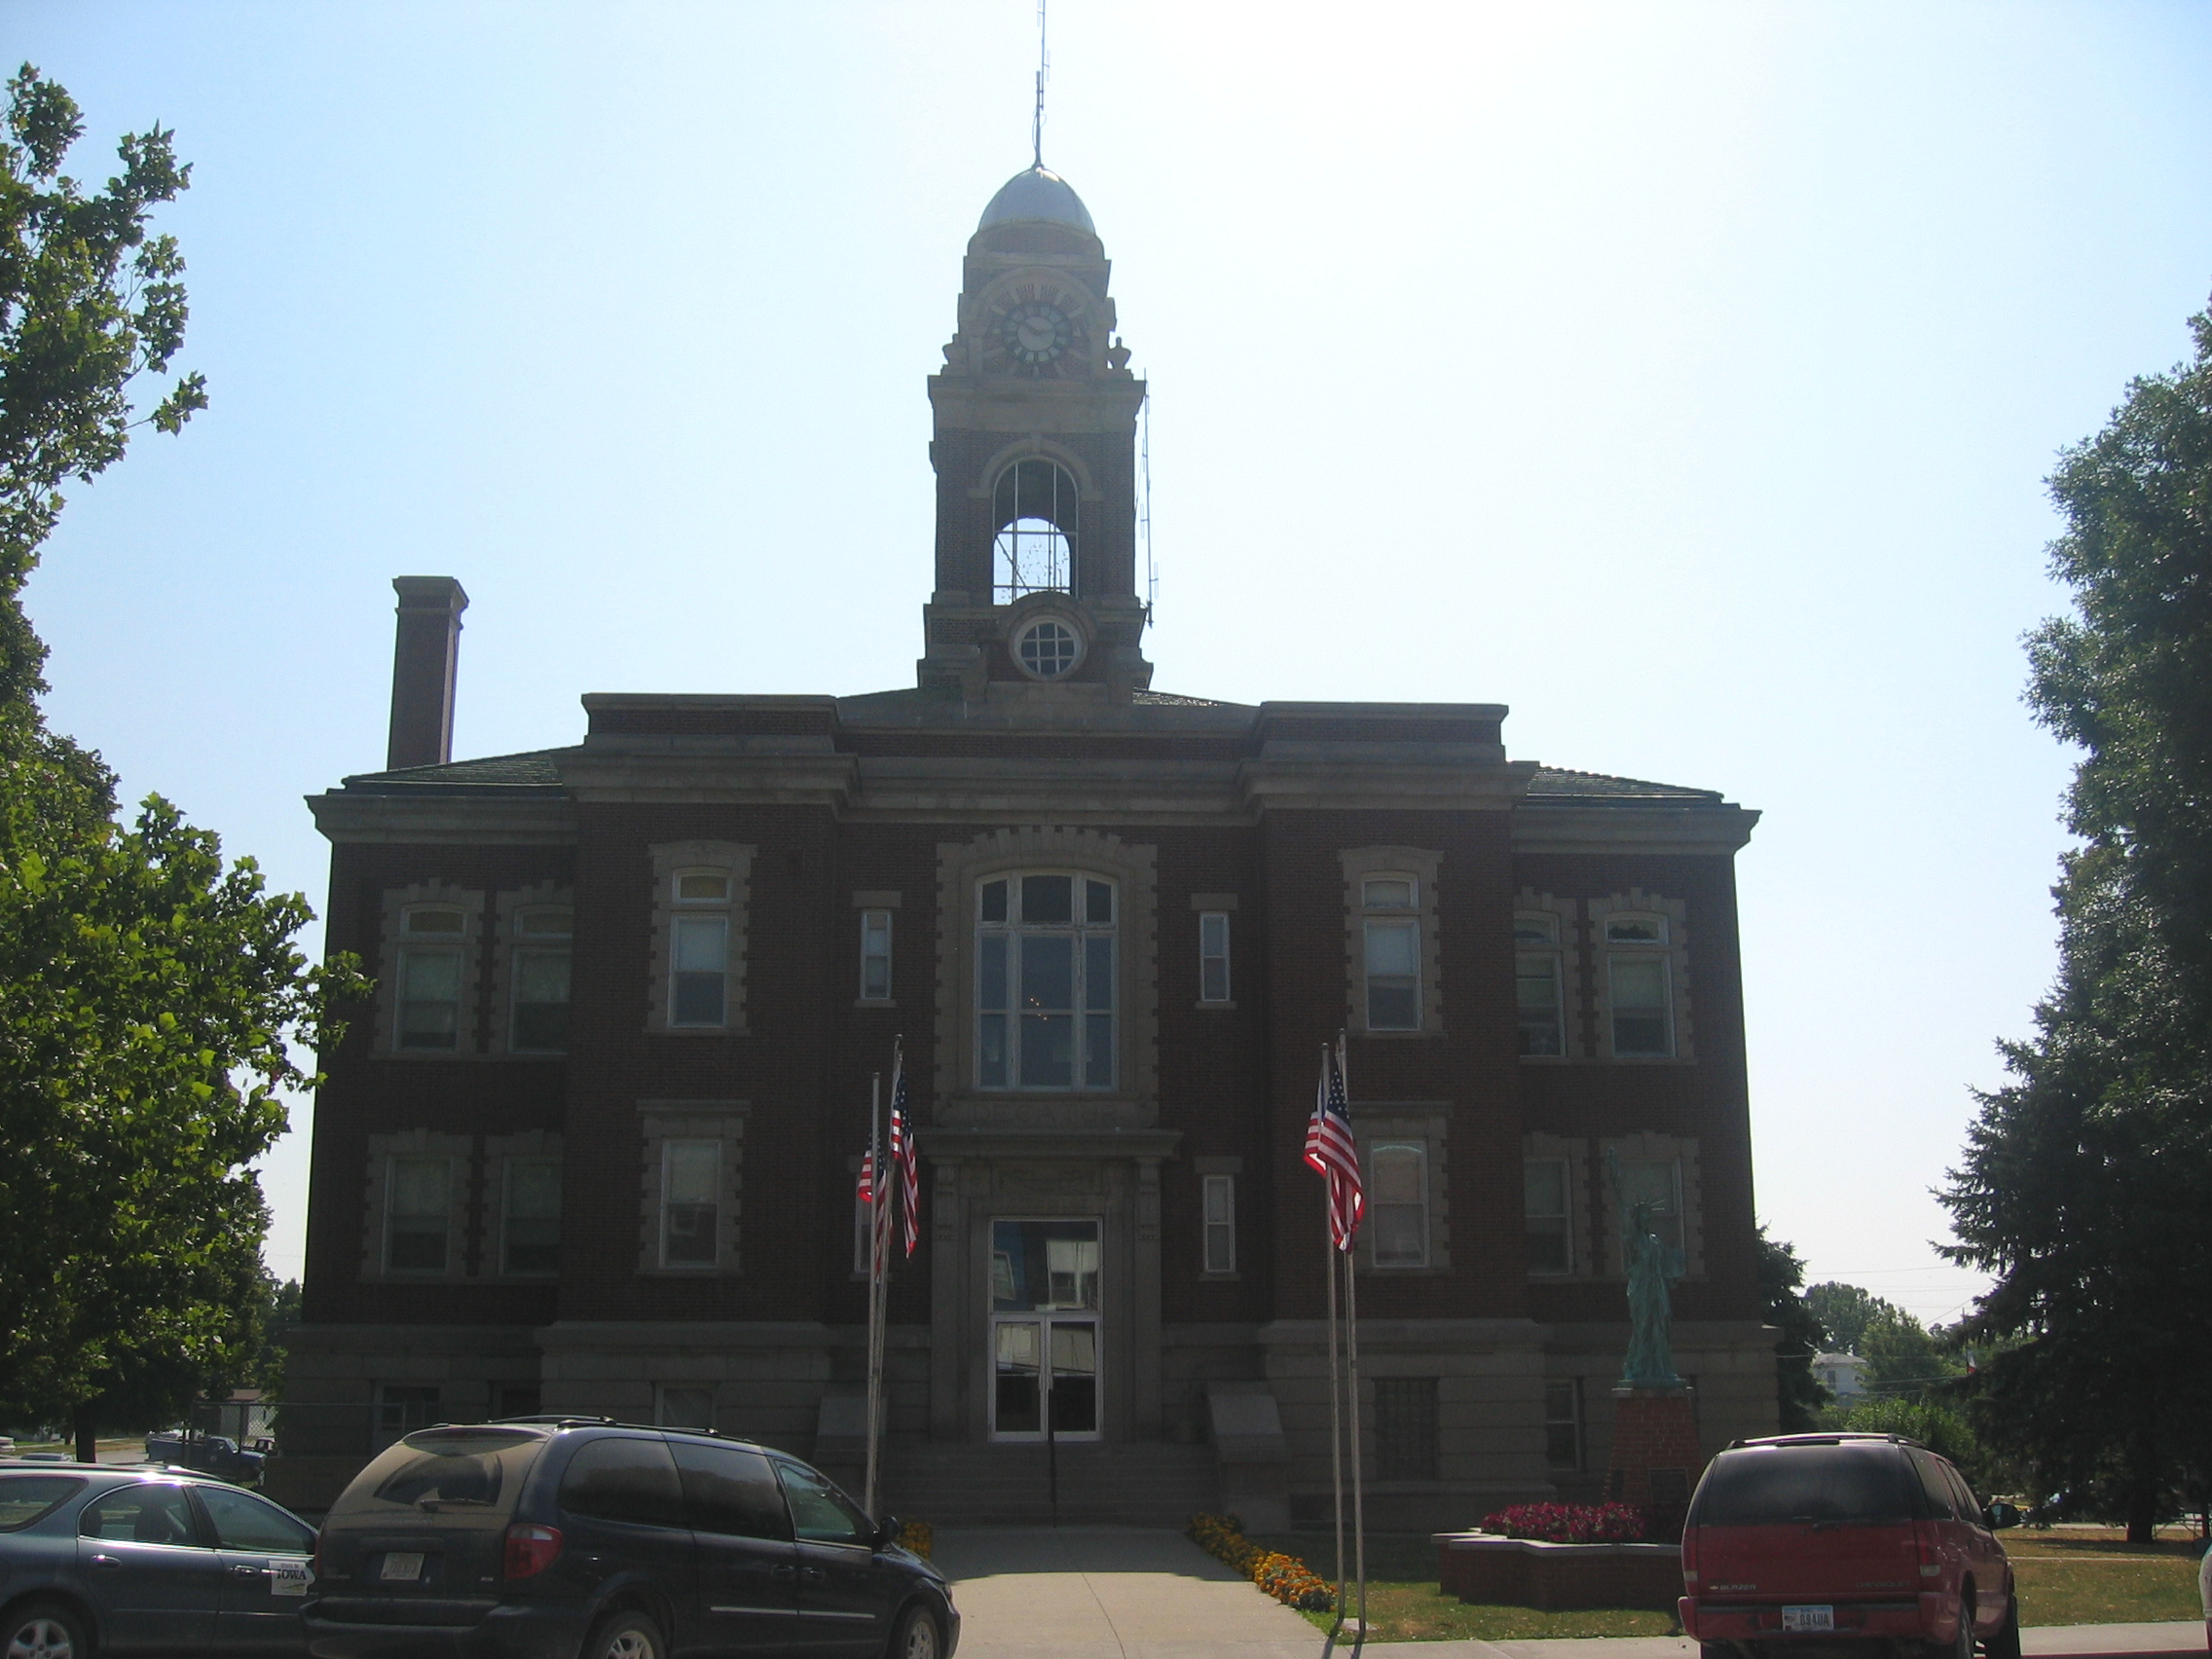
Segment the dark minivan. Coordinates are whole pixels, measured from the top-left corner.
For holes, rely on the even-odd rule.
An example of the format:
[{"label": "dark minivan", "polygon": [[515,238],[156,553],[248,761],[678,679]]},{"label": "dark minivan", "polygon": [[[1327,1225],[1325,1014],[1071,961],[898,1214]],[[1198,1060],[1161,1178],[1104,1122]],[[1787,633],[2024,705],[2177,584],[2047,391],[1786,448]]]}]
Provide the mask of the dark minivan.
[{"label": "dark minivan", "polygon": [[824,1659],[950,1659],[960,1632],[945,1577],[894,1541],[895,1523],[873,1524],[836,1485],[803,1462],[755,1443],[700,1432],[565,1419],[441,1426],[407,1434],[361,1470],[332,1508],[319,1537],[315,1583],[304,1610],[312,1653],[319,1659],[673,1659],[674,1655],[797,1653]]},{"label": "dark minivan", "polygon": [[1977,1642],[1987,1659],[2021,1659],[2017,1607],[2010,1567],[1993,1530],[2018,1522],[2009,1504],[1982,1507],[1953,1464],[1917,1443],[1893,1435],[1833,1433],[1782,1436],[1736,1443],[1715,1456],[1699,1483],[1683,1525],[1680,1615],[1684,1633],[1701,1642],[1704,1659],[1776,1659],[1787,1649],[1853,1648],[1972,1659]]}]

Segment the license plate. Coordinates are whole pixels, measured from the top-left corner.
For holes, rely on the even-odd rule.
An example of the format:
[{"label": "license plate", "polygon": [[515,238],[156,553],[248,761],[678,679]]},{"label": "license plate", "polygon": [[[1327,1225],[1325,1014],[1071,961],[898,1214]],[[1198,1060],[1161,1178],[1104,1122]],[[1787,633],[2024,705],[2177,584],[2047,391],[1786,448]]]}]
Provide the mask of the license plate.
[{"label": "license plate", "polygon": [[1833,1606],[1828,1604],[1816,1605],[1786,1605],[1783,1609],[1783,1628],[1786,1632],[1808,1633],[1828,1633],[1834,1630]]},{"label": "license plate", "polygon": [[386,1554],[380,1577],[386,1581],[413,1581],[420,1578],[424,1558],[423,1553],[394,1553]]},{"label": "license plate", "polygon": [[276,1558],[270,1562],[271,1593],[274,1597],[303,1597],[307,1595],[312,1576],[310,1563],[306,1558]]}]

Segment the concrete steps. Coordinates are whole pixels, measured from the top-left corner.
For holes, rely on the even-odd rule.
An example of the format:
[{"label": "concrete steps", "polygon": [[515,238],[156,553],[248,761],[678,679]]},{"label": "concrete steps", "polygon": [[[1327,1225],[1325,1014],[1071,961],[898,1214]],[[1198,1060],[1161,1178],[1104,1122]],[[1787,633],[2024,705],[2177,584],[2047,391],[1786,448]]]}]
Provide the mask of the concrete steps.
[{"label": "concrete steps", "polygon": [[1183,1528],[1195,1514],[1219,1508],[1220,1483],[1211,1447],[1149,1443],[1058,1445],[1055,1508],[1048,1449],[1041,1445],[959,1445],[893,1441],[886,1449],[883,1477],[884,1508],[902,1516],[947,1527],[1101,1525]]}]

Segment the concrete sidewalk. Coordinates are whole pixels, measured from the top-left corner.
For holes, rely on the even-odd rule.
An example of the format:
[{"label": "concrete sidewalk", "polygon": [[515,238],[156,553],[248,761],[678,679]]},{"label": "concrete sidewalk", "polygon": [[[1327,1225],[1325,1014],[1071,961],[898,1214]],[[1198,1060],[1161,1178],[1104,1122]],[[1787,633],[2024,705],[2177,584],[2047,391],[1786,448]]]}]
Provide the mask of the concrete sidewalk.
[{"label": "concrete sidewalk", "polygon": [[[1014,1655],[1049,1655],[1055,1659],[1319,1659],[1324,1634],[1177,1533],[1159,1530],[1099,1528],[940,1530],[935,1540],[935,1561],[954,1581],[954,1600],[964,1618],[959,1659],[1009,1659]],[[1682,1638],[1631,1638],[1488,1642],[1469,1641],[1368,1644],[1364,1651],[1381,1659],[1697,1659],[1697,1644]],[[2031,1628],[2023,1632],[2024,1652],[2038,1659],[2097,1655],[2104,1659],[2157,1659],[2207,1653],[2202,1623],[2174,1623]]]},{"label": "concrete sidewalk", "polygon": [[[1471,1641],[1369,1644],[1363,1651],[1382,1659],[1697,1659],[1698,1643],[1679,1637],[1518,1641],[1493,1643]],[[2023,1653],[2036,1659],[2057,1659],[2061,1656],[2096,1656],[2100,1659],[2170,1659],[2206,1654],[2205,1627],[2200,1620],[2188,1622],[2026,1628],[2022,1634]]]}]

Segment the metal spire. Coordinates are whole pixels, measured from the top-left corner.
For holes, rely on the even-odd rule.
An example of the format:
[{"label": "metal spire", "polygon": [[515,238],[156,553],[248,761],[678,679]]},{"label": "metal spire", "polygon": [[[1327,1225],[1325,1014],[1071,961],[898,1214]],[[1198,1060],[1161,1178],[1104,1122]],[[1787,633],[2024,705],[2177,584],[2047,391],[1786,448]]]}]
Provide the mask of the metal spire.
[{"label": "metal spire", "polygon": [[1045,116],[1045,90],[1050,64],[1047,43],[1047,0],[1039,0],[1037,13],[1040,42],[1040,65],[1035,78],[1035,102],[1033,118],[1033,166],[1042,171],[1042,131]]}]

